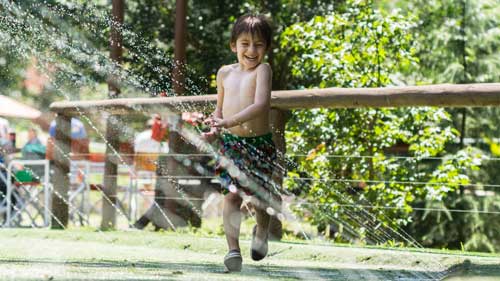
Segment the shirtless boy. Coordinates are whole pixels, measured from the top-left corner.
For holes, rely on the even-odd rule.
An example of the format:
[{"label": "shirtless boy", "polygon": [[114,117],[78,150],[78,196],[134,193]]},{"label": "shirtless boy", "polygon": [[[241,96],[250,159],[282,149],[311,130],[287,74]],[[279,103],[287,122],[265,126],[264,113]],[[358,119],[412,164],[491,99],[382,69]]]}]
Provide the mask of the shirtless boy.
[{"label": "shirtless boy", "polygon": [[224,201],[223,218],[224,228],[229,250],[224,259],[224,263],[228,271],[241,271],[242,259],[239,242],[241,218],[240,208],[243,196],[252,196],[256,199],[256,219],[257,223],[253,230],[251,250],[251,258],[257,261],[263,259],[267,255],[268,247],[268,233],[270,217],[267,211],[272,210],[273,198],[279,195],[279,188],[272,180],[273,168],[276,158],[276,150],[273,142],[269,124],[272,72],[270,66],[266,63],[262,63],[271,41],[271,30],[269,22],[263,15],[244,15],[238,19],[232,29],[230,45],[231,49],[237,56],[238,63],[221,67],[217,74],[217,106],[211,117],[206,121],[213,127],[207,136],[216,134],[220,130],[224,131],[221,136],[222,142],[221,157],[218,164],[217,173],[226,194]]}]

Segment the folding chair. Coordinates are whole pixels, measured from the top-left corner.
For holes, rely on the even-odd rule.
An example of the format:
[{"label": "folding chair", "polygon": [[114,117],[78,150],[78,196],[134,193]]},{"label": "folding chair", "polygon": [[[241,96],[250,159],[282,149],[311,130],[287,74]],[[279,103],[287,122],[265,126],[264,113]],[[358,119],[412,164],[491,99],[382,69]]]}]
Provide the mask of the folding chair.
[{"label": "folding chair", "polygon": [[[27,219],[30,227],[46,227],[50,226],[50,195],[49,172],[49,160],[14,160],[9,163],[7,170],[7,178],[6,211],[7,217],[4,225],[8,227],[13,226],[22,226],[23,219]],[[25,167],[30,166],[44,166],[44,174],[40,181],[16,181],[13,185],[12,181],[13,175],[12,173],[14,164],[20,164]],[[40,196],[44,200],[40,204]],[[42,222],[40,223],[38,219],[41,216]],[[15,205],[12,198],[15,198]]]},{"label": "folding chair", "polygon": [[0,215],[2,219],[1,224],[3,225],[6,219],[7,205],[7,186],[8,186],[7,182],[7,178],[6,167],[2,164],[4,163],[0,163],[0,199],[1,197],[0,204]]}]

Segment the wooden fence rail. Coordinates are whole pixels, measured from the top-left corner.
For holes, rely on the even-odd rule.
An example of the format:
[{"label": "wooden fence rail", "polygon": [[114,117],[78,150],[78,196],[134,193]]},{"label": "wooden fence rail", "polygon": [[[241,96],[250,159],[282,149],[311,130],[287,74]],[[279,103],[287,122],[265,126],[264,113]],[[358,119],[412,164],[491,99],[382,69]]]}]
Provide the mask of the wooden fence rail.
[{"label": "wooden fence rail", "polygon": [[[402,107],[425,106],[452,107],[471,107],[500,106],[500,83],[490,83],[486,84],[463,84],[457,85],[449,84],[378,88],[355,88],[351,89],[339,88],[314,89],[282,91],[272,91],[271,107],[282,110],[297,109],[324,108],[350,108],[373,107]],[[124,98],[108,100],[54,102],[49,108],[54,112],[66,115],[78,115],[82,113],[94,112],[104,110],[112,114],[130,114],[134,112],[141,113],[157,113],[167,109],[177,113],[185,108],[194,111],[207,111],[212,109],[216,101],[216,95],[203,95],[197,96],[162,97],[156,98]]]},{"label": "wooden fence rail", "polygon": [[[377,88],[363,88],[351,89],[339,88],[317,89],[285,91],[273,91],[271,103],[272,109],[270,120],[273,133],[273,138],[279,150],[284,154],[285,146],[284,131],[287,119],[287,111],[291,109],[334,108],[391,107],[435,106],[442,107],[471,107],[500,106],[500,83],[491,83],[489,84],[469,84],[453,85],[449,84],[418,86]],[[56,144],[61,148],[59,153],[56,153],[53,183],[56,192],[60,195],[66,194],[69,182],[69,162],[65,156],[69,153],[70,139],[66,137],[70,135],[70,117],[101,112],[105,111],[113,115],[136,114],[149,114],[163,112],[200,111],[209,112],[213,110],[216,100],[216,95],[205,95],[201,96],[188,96],[153,98],[126,98],[91,101],[64,101],[51,104],[50,109],[58,114],[57,121]],[[57,219],[53,220],[53,227],[65,227],[68,219],[68,207],[63,200],[55,199],[53,206],[53,213]]]}]

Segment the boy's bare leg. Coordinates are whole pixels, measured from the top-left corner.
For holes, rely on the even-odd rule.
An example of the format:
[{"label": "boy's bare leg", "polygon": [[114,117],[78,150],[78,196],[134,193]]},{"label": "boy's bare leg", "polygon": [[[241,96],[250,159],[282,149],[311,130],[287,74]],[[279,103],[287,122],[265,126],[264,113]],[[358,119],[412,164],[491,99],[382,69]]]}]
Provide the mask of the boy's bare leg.
[{"label": "boy's bare leg", "polygon": [[267,211],[267,208],[271,208],[276,211],[280,210],[281,202],[281,198],[275,195],[270,195],[270,202],[266,202],[260,201],[256,204],[256,212],[257,230],[256,235],[259,239],[263,239],[267,238],[271,221],[271,217]]},{"label": "boy's bare leg", "polygon": [[223,217],[223,221],[224,229],[229,250],[240,250],[239,241],[240,230],[241,220],[241,214],[240,209],[242,202],[242,198],[238,194],[229,192],[224,198]]},{"label": "boy's bare leg", "polygon": [[257,222],[256,236],[259,240],[263,241],[263,240],[267,239],[267,237],[269,229],[270,215],[267,213],[266,208],[262,208],[260,205],[256,210],[256,224]]},{"label": "boy's bare leg", "polygon": [[263,259],[267,255],[268,249],[268,240],[269,230],[270,216],[267,212],[268,205],[264,202],[259,200],[255,206],[256,208],[256,219],[257,223],[253,230],[253,234],[251,246],[251,256],[253,260],[258,261]]}]

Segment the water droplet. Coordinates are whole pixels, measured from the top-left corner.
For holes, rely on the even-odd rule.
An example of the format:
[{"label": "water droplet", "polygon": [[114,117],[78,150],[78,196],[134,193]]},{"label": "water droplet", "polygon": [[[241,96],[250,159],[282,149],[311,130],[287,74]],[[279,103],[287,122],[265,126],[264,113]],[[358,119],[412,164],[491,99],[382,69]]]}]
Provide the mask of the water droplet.
[{"label": "water droplet", "polygon": [[228,187],[228,190],[232,193],[237,193],[237,188],[234,184],[230,184]]},{"label": "water droplet", "polygon": [[268,207],[267,209],[266,207],[266,211],[270,216],[274,216],[276,212],[275,211],[272,207]]}]

